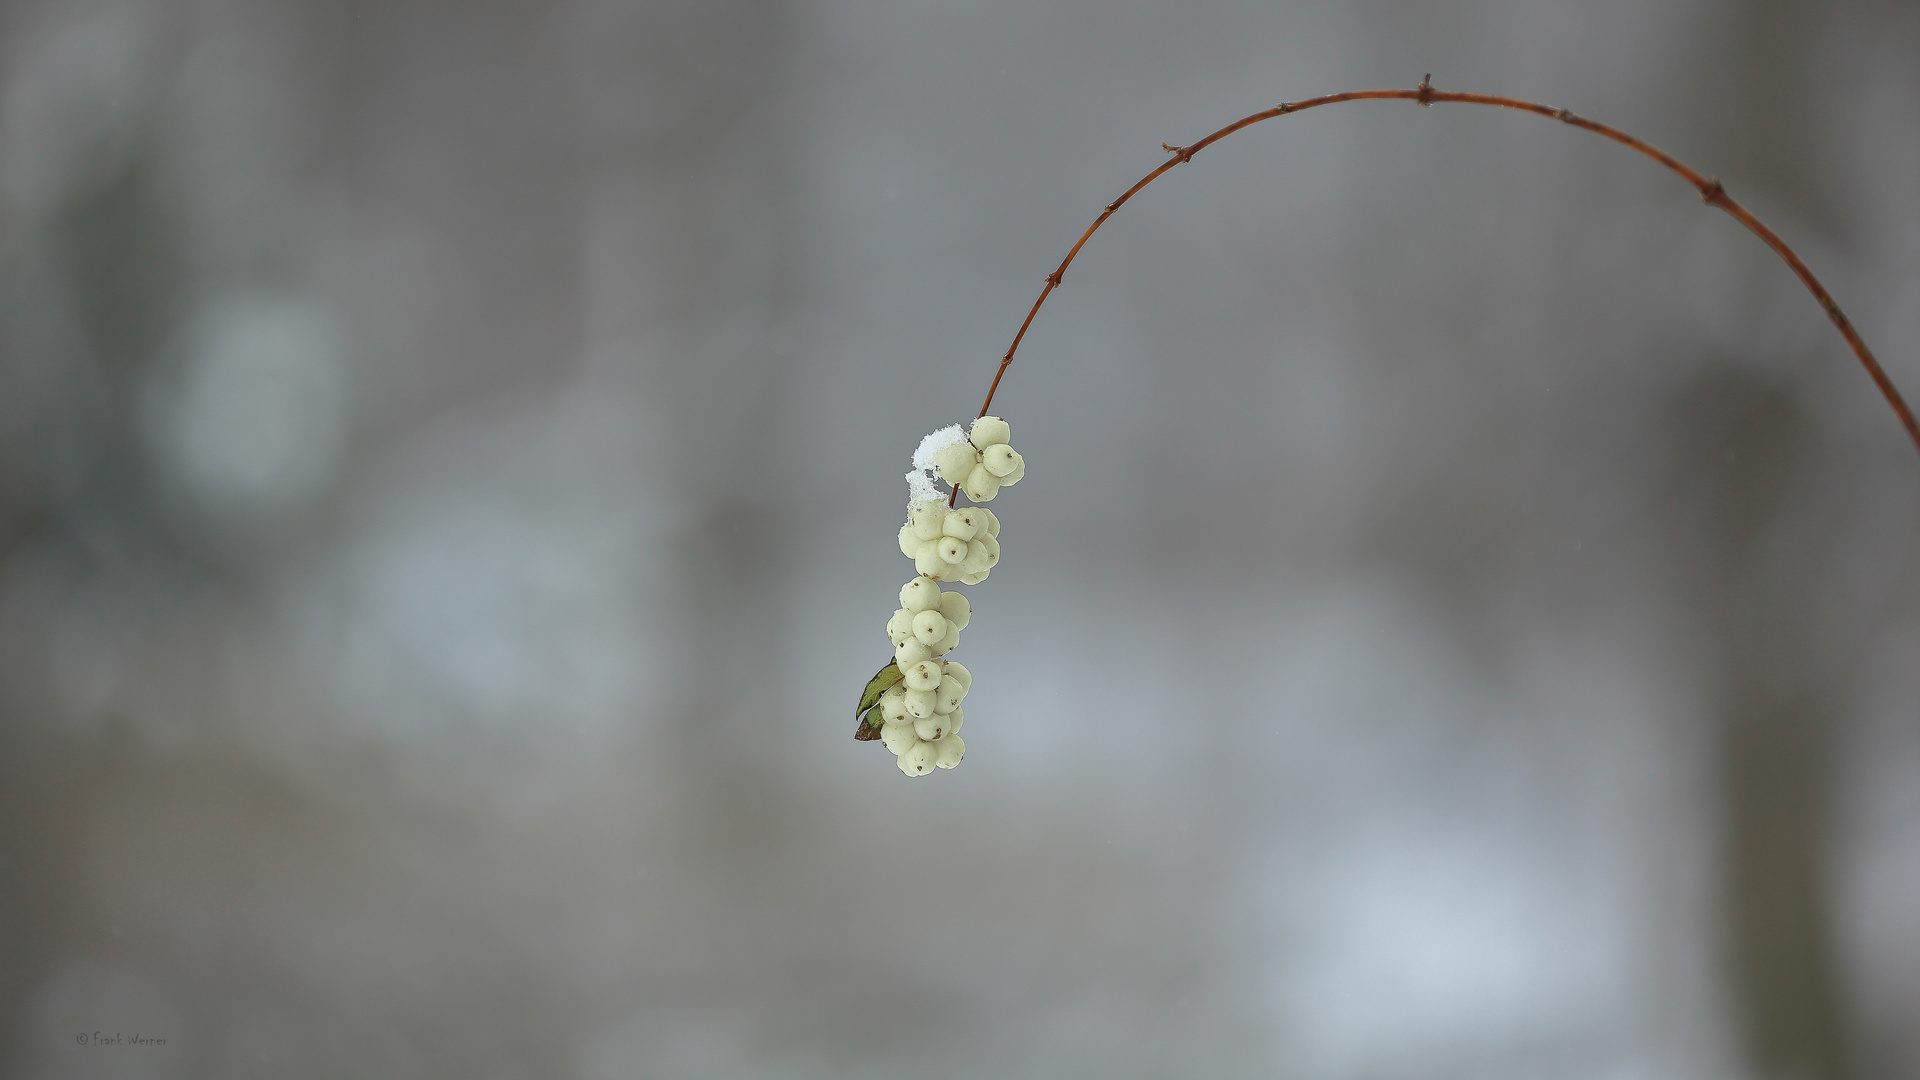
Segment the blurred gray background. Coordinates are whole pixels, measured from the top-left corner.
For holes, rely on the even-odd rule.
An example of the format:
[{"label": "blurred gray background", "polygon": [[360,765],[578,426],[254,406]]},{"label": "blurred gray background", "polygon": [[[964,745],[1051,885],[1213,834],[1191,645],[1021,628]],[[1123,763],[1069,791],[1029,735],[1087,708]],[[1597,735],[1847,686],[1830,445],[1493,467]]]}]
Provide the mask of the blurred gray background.
[{"label": "blurred gray background", "polygon": [[915,781],[851,733],[854,696],[888,651],[908,456],[922,433],[969,416],[1042,278],[1096,212],[1178,144],[1285,98],[1415,82],[1541,99],[1627,128],[1716,175],[1809,258],[1910,393],[1920,375],[1920,6],[1871,0],[1355,3],[832,0],[586,0],[509,4],[292,0],[9,0],[0,23],[0,1065],[15,1077],[1179,1077],[1890,1080],[1920,1076],[1920,460],[1818,309],[1770,252],[1671,175],[1604,140],[1529,116],[1463,106],[1350,103],[1256,126],[1173,171],[1099,233],[1042,314],[997,399],[1032,474],[996,501],[1005,554],[957,654],[975,673],[963,767]]}]

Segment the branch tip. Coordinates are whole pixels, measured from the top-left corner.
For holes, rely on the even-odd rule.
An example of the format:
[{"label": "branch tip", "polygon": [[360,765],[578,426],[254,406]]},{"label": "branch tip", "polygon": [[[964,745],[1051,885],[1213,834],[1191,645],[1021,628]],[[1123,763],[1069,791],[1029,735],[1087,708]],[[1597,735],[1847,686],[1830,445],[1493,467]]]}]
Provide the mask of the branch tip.
[{"label": "branch tip", "polygon": [[[1562,121],[1614,141],[1657,162],[1695,186],[1703,202],[1726,211],[1780,256],[1819,302],[1900,421],[1916,448],[1920,450],[1920,424],[1877,360],[1830,295],[1796,253],[1768,227],[1728,195],[1718,178],[1701,174],[1640,139],[1604,123],[1578,116],[1568,110],[1518,98],[1435,90],[1428,72],[1415,90],[1364,90],[1286,102],[1246,117],[1185,148],[1162,142],[1162,149],[1187,163],[1198,150],[1254,123],[1280,115],[1344,101],[1368,99],[1415,99],[1423,108],[1438,100],[1522,110]],[[1104,211],[1081,235],[1058,268],[1047,277],[1047,287],[1040,293],[1003,356],[979,413],[984,416],[1027,331],[1051,291],[1060,285],[1065,270],[1096,230],[1134,194],[1169,171],[1174,161],[1157,166]],[[957,489],[949,497],[950,507],[957,497]]]}]

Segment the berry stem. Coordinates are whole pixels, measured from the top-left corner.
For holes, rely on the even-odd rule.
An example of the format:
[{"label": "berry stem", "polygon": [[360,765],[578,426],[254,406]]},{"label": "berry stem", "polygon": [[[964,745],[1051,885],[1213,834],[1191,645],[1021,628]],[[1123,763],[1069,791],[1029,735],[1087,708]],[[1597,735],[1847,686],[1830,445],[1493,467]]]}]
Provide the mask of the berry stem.
[{"label": "berry stem", "polygon": [[1563,109],[1513,97],[1435,90],[1430,84],[1430,74],[1413,90],[1359,90],[1288,102],[1244,117],[1187,146],[1161,145],[1172,156],[1108,205],[1085,230],[1047,280],[1000,363],[978,415],[986,415],[1000,382],[1039,310],[1094,232],[1132,197],[1161,176],[1215,142],[1253,124],[1279,116],[1346,101],[1381,99],[1413,100],[1424,107],[1440,101],[1484,105],[1536,113],[1603,136],[1655,160],[1696,187],[1703,201],[1730,214],[1780,256],[1822,307],[1898,417],[1915,446],[1920,451],[1920,424],[1847,316],[1806,264],[1776,233],[1726,193],[1719,179],[1700,173],[1648,143],[1611,126],[1576,115]]}]

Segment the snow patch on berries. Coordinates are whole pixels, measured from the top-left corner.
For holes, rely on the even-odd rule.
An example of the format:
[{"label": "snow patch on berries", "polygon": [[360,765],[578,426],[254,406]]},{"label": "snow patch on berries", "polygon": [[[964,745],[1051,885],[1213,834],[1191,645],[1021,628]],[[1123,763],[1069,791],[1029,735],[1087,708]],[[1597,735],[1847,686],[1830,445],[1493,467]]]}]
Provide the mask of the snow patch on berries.
[{"label": "snow patch on berries", "polygon": [[924,437],[913,455],[913,470],[905,475],[909,488],[909,505],[940,498],[934,483],[938,455],[947,448],[964,443],[968,440],[958,423],[937,430]]}]

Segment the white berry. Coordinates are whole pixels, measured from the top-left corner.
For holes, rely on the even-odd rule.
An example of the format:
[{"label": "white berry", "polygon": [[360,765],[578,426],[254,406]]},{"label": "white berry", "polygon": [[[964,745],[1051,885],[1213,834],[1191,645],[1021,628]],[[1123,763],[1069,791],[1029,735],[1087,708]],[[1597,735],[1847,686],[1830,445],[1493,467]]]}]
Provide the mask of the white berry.
[{"label": "white berry", "polygon": [[935,694],[934,712],[938,714],[948,714],[958,708],[966,695],[968,689],[951,675],[951,673],[943,676],[941,683]]},{"label": "white berry", "polygon": [[913,666],[929,659],[932,655],[931,649],[917,640],[911,638],[896,647],[895,656],[896,664],[904,674]]},{"label": "white berry", "polygon": [[923,540],[936,539],[941,533],[945,509],[937,500],[915,503],[910,510],[910,518],[909,523],[918,537]]},{"label": "white berry", "polygon": [[999,478],[988,472],[984,465],[976,465],[967,476],[962,486],[969,499],[978,502],[990,501],[997,495],[1001,482]]},{"label": "white berry", "polygon": [[939,758],[939,752],[934,743],[916,740],[915,744],[898,755],[897,764],[903,773],[912,776],[923,775],[932,770]]},{"label": "white berry", "polygon": [[930,647],[935,657],[942,656],[958,646],[960,638],[960,629],[949,622],[946,635],[941,640]]},{"label": "white berry", "polygon": [[912,635],[930,648],[937,644],[947,633],[947,621],[938,609],[929,609],[912,616],[911,629]]},{"label": "white berry", "polygon": [[965,751],[965,744],[958,736],[951,733],[937,744],[922,743],[918,745],[932,745],[937,747],[935,762],[936,766],[942,769],[951,769],[957,766],[964,757]]},{"label": "white berry", "polygon": [[958,591],[944,592],[940,598],[939,609],[946,620],[958,629],[965,629],[970,620],[970,604],[966,596]]},{"label": "white berry", "polygon": [[886,723],[881,730],[881,740],[889,751],[898,755],[911,748],[918,739],[914,724],[910,721],[903,723]]},{"label": "white berry", "polygon": [[1010,473],[1000,479],[1002,486],[1013,486],[1023,479],[1026,473],[1024,460],[1016,451],[1013,455],[1015,465]]},{"label": "white berry", "polygon": [[878,702],[884,721],[890,724],[904,722],[909,716],[905,703],[905,691],[897,684],[884,693]]},{"label": "white berry", "polygon": [[923,576],[912,580],[902,587],[899,597],[902,607],[913,613],[939,608],[941,591],[937,583],[931,579]]},{"label": "white berry", "polygon": [[903,668],[904,681],[909,690],[931,691],[937,688],[944,673],[944,662],[931,659],[923,659],[908,667]]},{"label": "white berry", "polygon": [[965,477],[977,460],[975,447],[963,441],[948,445],[937,452],[934,459],[937,470],[942,478],[951,484],[956,484]]},{"label": "white berry", "polygon": [[939,703],[936,691],[908,689],[903,696],[904,705],[908,714],[915,719],[923,718],[935,715],[935,706]]},{"label": "white berry", "polygon": [[915,554],[915,569],[918,574],[925,577],[937,579],[943,575],[946,564],[939,556],[939,551],[937,541],[920,541],[920,546]]},{"label": "white berry", "polygon": [[962,564],[963,574],[982,573],[991,569],[994,561],[989,554],[989,550],[983,541],[975,540],[970,543]]},{"label": "white berry", "polygon": [[983,451],[988,447],[995,444],[1004,444],[1010,441],[1010,426],[1005,420],[994,416],[981,416],[974,421],[971,429],[970,440],[975,447]]},{"label": "white berry", "polygon": [[976,508],[969,507],[950,510],[947,515],[943,527],[944,534],[966,542],[975,539],[983,522],[982,516]]}]

